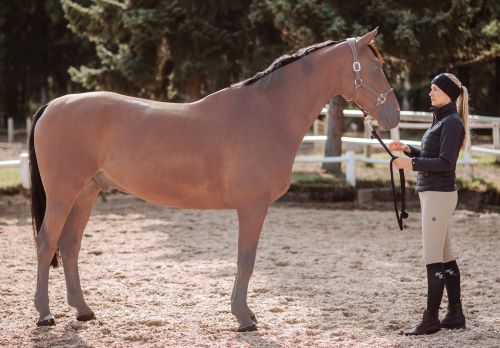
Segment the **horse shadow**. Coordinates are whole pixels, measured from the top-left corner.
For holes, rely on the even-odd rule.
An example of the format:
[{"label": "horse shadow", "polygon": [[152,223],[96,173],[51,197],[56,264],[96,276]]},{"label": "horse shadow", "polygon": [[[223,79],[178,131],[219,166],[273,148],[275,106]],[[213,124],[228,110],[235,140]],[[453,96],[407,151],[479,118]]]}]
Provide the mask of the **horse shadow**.
[{"label": "horse shadow", "polygon": [[31,341],[34,347],[60,347],[65,346],[78,347],[89,348],[93,346],[85,342],[74,328],[69,324],[65,326],[63,334],[55,333],[53,327],[38,327],[32,330],[31,335]]},{"label": "horse shadow", "polygon": [[262,337],[262,333],[256,332],[239,333],[235,335],[234,339],[242,344],[243,344],[247,345],[251,347],[259,347],[277,348],[281,347],[281,346],[277,344]]}]

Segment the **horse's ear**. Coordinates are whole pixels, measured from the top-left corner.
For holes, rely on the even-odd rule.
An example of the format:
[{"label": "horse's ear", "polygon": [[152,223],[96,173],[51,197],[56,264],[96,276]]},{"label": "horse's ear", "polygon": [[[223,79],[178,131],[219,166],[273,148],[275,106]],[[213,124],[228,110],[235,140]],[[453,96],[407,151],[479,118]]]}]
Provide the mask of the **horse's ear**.
[{"label": "horse's ear", "polygon": [[378,25],[375,29],[370,32],[367,33],[361,37],[358,41],[359,43],[363,45],[367,45],[372,41],[373,41],[378,31],[378,27],[379,29]]}]

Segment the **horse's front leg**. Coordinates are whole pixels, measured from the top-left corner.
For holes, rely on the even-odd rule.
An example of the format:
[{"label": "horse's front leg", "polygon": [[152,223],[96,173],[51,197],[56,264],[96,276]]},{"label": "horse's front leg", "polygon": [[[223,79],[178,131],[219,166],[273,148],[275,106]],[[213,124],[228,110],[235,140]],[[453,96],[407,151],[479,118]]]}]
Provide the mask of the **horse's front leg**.
[{"label": "horse's front leg", "polygon": [[264,200],[238,209],[239,230],[238,247],[237,273],[231,299],[231,313],[236,316],[239,323],[238,331],[242,332],[247,331],[252,331],[257,330],[255,316],[252,311],[248,308],[247,301],[247,293],[249,281],[253,271],[258,243],[264,220],[268,210],[268,202]]}]

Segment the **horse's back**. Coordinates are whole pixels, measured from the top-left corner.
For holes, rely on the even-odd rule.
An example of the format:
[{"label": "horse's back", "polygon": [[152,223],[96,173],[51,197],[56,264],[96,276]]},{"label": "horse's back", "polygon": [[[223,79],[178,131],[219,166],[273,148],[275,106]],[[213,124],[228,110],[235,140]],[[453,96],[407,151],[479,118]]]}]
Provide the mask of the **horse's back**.
[{"label": "horse's back", "polygon": [[[63,96],[51,102],[36,127],[36,139],[35,146],[41,153],[42,171],[57,167],[72,171],[80,181],[94,180],[104,188],[114,187],[153,202],[172,206],[194,208],[227,208],[236,206],[241,199],[251,200],[256,191],[250,188],[258,186],[274,186],[271,172],[277,161],[283,161],[283,157],[276,159],[266,156],[267,160],[263,162],[262,153],[268,153],[273,148],[270,137],[263,137],[263,133],[271,133],[257,117],[266,118],[259,111],[258,103],[252,103],[252,114],[238,113],[239,99],[231,95],[232,90],[223,90],[196,103],[184,104],[162,103],[105,92],[95,92]],[[279,175],[286,176],[285,172]]]}]

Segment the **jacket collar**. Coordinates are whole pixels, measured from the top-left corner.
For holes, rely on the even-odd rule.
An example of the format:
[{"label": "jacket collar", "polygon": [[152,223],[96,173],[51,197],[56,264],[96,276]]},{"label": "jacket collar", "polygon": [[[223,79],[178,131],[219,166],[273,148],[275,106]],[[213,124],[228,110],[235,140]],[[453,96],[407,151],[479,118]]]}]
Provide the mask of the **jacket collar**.
[{"label": "jacket collar", "polygon": [[449,103],[440,107],[431,107],[431,111],[432,111],[434,115],[434,119],[436,122],[442,119],[448,115],[452,113],[457,113],[456,104],[452,102]]}]

